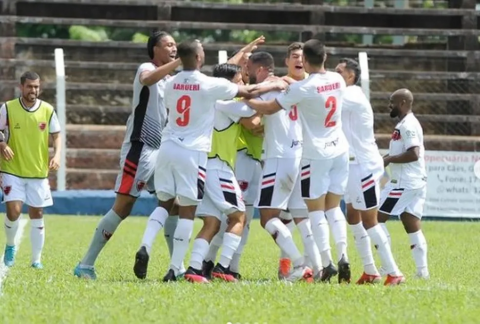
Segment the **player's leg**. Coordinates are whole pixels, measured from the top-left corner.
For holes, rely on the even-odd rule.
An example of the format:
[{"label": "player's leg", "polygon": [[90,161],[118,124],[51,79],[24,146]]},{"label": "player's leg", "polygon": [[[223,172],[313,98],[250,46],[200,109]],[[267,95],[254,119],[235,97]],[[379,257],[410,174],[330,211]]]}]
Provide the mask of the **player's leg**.
[{"label": "player's leg", "polygon": [[96,275],[94,267],[95,262],[98,256],[123,220],[128,217],[139,194],[139,187],[136,182],[143,179],[137,175],[143,176],[146,171],[141,169],[141,160],[144,143],[135,142],[133,143],[126,143],[122,146],[120,162],[121,171],[117,178],[115,188],[116,196],[114,204],[110,210],[102,217],[97,226],[88,250],[73,272],[75,276],[87,279],[96,279]]},{"label": "player's leg", "polygon": [[16,241],[20,220],[23,203],[26,201],[26,185],[25,180],[9,174],[2,174],[3,201],[6,205],[6,215],[4,223],[6,238],[6,243],[3,262],[7,267],[11,267],[14,265],[16,253]]},{"label": "player's leg", "polygon": [[312,160],[302,159],[301,175],[301,190],[302,196],[307,206],[311,223],[313,235],[321,256],[322,264],[324,270],[322,276],[323,280],[328,280],[333,276],[337,274],[337,270],[333,265],[333,261],[331,256],[329,227],[328,222],[325,216],[325,201],[330,182],[329,172],[333,164],[333,160]]},{"label": "player's leg", "polygon": [[245,206],[242,197],[242,192],[238,183],[232,170],[215,170],[216,176],[212,177],[216,188],[209,187],[212,199],[218,210],[227,216],[228,220],[227,225],[223,239],[222,249],[219,261],[212,271],[212,276],[227,281],[238,281],[230,271],[230,265],[234,254],[239,248],[242,238],[242,234],[246,223],[245,214]]},{"label": "player's leg", "polygon": [[[246,183],[239,180],[239,170],[235,168],[236,177],[243,192],[245,207],[245,213],[246,223],[242,235],[242,239],[238,248],[234,254],[230,266],[230,271],[237,279],[241,279],[240,270],[240,259],[246,244],[247,244],[250,231],[250,224],[254,216],[254,206],[255,200],[258,194],[259,186],[259,182],[262,172],[262,168],[259,162],[249,157],[242,153],[249,163],[243,163],[243,165],[247,167],[242,168],[243,173],[247,173],[250,177],[242,177],[245,179],[249,179]],[[237,165],[239,164],[237,159]]]},{"label": "player's leg", "polygon": [[[220,219],[221,219],[220,229],[210,242],[209,250],[205,258],[202,268],[203,274],[207,279],[211,279],[211,273],[215,265],[215,260],[216,262],[218,252],[223,243],[224,236],[227,226],[227,219],[226,215],[222,215]],[[196,215],[199,215],[198,210]]]},{"label": "player's leg", "polygon": [[[347,152],[334,159],[332,168],[329,173],[330,181],[328,192],[326,197],[325,206],[326,211],[325,214],[330,226],[337,249],[338,279],[339,283],[349,283],[351,278],[351,272],[347,252],[347,226],[346,219],[340,207],[341,199],[345,192],[347,187],[349,170],[349,156]],[[324,270],[324,277],[326,278],[328,272],[330,267]]]},{"label": "player's leg", "polygon": [[422,279],[429,279],[429,274],[427,256],[428,249],[426,240],[421,227],[421,221],[426,195],[426,187],[418,189],[411,190],[416,192],[416,196],[412,198],[411,202],[406,209],[401,215],[401,220],[410,240],[410,246],[413,258],[417,268],[416,277]]},{"label": "player's leg", "polygon": [[190,259],[190,263],[185,275],[185,280],[195,283],[208,283],[211,278],[204,273],[203,264],[209,249],[210,242],[218,232],[220,228],[220,221],[222,214],[215,206],[210,197],[209,192],[210,192],[208,183],[211,182],[211,174],[212,170],[207,170],[207,179],[205,194],[196,211],[196,216],[203,220],[203,225],[196,237],[194,241]]},{"label": "player's leg", "polygon": [[31,265],[33,268],[42,269],[41,256],[45,241],[45,226],[43,216],[43,210],[45,207],[52,206],[53,202],[49,183],[48,179],[28,179],[26,182],[26,199],[25,203],[29,206],[29,213],[31,229],[30,233],[31,247],[32,251],[31,260]]},{"label": "player's leg", "polygon": [[[260,209],[260,220],[262,227],[270,233],[278,246],[287,254],[292,262],[293,270],[286,279],[288,280],[295,281],[311,277],[311,272],[304,265],[304,259],[294,242],[291,233],[279,218],[280,211],[286,209],[298,175],[299,160],[295,159],[266,159],[264,162],[263,172],[259,196],[256,202],[256,207]],[[290,192],[283,189],[287,184],[291,186]]]},{"label": "player's leg", "polygon": [[178,201],[177,199],[172,208],[169,212],[169,216],[166,220],[164,226],[164,237],[168,247],[170,257],[172,256],[173,250],[173,237],[178,221],[179,218],[178,213],[179,215],[178,208]]},{"label": "player's leg", "polygon": [[184,259],[189,247],[189,243],[193,231],[194,221],[197,206],[202,200],[204,195],[206,175],[207,154],[203,152],[187,150],[179,146],[174,146],[175,150],[169,150],[175,152],[175,162],[172,166],[176,192],[179,204],[179,220],[174,235],[174,247],[169,270],[163,280],[167,282],[170,281],[175,281],[181,270]]},{"label": "player's leg", "polygon": [[[278,271],[278,279],[285,279],[288,275],[291,269],[291,261],[286,253],[281,249],[280,251]],[[295,223],[291,214],[289,210],[281,210],[279,217],[282,222],[283,222],[290,232],[293,237],[293,231],[295,227]]]},{"label": "player's leg", "polygon": [[[405,278],[398,268],[393,256],[388,238],[380,224],[379,224],[374,219],[370,224],[364,220],[364,225],[367,231],[378,251],[382,264],[383,273],[388,275],[384,285],[396,285],[405,282]],[[411,200],[410,194],[404,195],[404,190],[400,188],[394,188],[388,184],[380,194],[380,199],[379,210],[382,214],[387,215],[396,214],[400,215],[404,212],[406,207]]]}]

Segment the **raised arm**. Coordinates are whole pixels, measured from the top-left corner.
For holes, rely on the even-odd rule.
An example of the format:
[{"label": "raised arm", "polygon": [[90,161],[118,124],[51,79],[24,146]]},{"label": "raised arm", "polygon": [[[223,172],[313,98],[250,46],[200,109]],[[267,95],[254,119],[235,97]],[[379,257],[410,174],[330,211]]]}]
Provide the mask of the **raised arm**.
[{"label": "raised arm", "polygon": [[237,96],[242,98],[249,99],[257,97],[262,94],[273,91],[281,91],[286,89],[287,85],[284,81],[280,80],[279,81],[263,83],[254,85],[247,85],[249,86],[240,85],[238,88],[238,92]]},{"label": "raised arm", "polygon": [[179,58],[173,61],[158,67],[153,70],[149,71],[145,71],[141,72],[140,77],[140,83],[146,86],[150,86],[158,82],[174,71],[178,67],[182,64]]}]

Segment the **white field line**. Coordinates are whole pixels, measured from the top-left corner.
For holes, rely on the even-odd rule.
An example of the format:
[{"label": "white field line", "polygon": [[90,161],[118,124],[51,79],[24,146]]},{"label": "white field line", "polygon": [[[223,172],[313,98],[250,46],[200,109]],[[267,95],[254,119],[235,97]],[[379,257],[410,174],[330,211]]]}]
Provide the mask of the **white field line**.
[{"label": "white field line", "polygon": [[[3,263],[4,254],[2,254],[0,261],[0,296],[4,295],[3,294],[3,284],[7,276],[9,271],[9,267],[5,266],[4,261]],[[15,241],[16,248],[18,253],[18,251],[21,241],[22,241],[25,227],[29,220],[25,219],[20,219],[20,221]]]}]

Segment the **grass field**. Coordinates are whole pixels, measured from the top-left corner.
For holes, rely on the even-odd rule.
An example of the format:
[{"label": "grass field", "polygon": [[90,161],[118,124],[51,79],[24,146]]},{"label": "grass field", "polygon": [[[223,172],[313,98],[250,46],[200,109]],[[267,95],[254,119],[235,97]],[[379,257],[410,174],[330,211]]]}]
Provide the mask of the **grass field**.
[{"label": "grass field", "polygon": [[[424,230],[429,246],[431,281],[415,281],[412,276],[415,270],[409,247],[409,241],[399,222],[389,222],[389,228],[392,236],[394,253],[401,269],[407,277],[407,284],[396,287],[301,283],[289,285],[276,280],[278,250],[256,220],[252,226],[250,241],[245,250],[241,273],[247,280],[237,284],[215,283],[208,285],[195,285],[185,282],[166,284],[160,282],[168,266],[167,249],[162,234],[154,248],[147,281],[140,281],[135,278],[132,269],[135,254],[143,232],[146,218],[129,218],[119,229],[112,238],[96,264],[99,277],[97,281],[79,280],[73,276],[73,269],[86,249],[98,221],[98,217],[71,217],[49,216],[46,221],[47,238],[43,259],[45,270],[30,269],[29,224],[25,229],[15,267],[10,269],[3,281],[0,308],[1,323],[226,323],[331,323],[336,322],[351,323],[472,323],[480,321],[480,285],[478,281],[480,234],[480,223],[440,222],[425,222]],[[349,248],[354,280],[362,273],[360,262],[351,239]]]}]

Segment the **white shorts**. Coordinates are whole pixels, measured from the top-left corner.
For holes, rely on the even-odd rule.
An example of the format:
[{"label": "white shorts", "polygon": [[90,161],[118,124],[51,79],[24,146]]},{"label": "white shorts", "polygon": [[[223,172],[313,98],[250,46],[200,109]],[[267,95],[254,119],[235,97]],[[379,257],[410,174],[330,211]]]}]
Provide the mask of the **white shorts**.
[{"label": "white shorts", "polygon": [[245,212],[245,205],[242,196],[242,192],[233,172],[227,165],[223,170],[215,169],[207,169],[207,178],[206,182],[205,195],[203,199],[197,207],[196,215],[200,217],[205,216],[213,216],[222,221],[222,214],[229,215],[238,211]]},{"label": "white shorts", "polygon": [[375,164],[370,165],[366,164],[349,164],[349,170],[348,181],[345,195],[344,196],[344,200],[346,204],[352,204],[353,208],[357,210],[364,211],[378,207],[380,199],[380,180],[384,171],[383,165]]},{"label": "white shorts", "polygon": [[399,216],[405,212],[413,215],[421,219],[422,218],[426,197],[427,188],[426,186],[416,189],[410,189],[396,188],[388,183],[381,193],[380,206],[379,211],[385,214]]},{"label": "white shorts", "polygon": [[269,208],[286,210],[287,208],[291,210],[298,209],[306,209],[305,203],[301,196],[299,176],[300,158],[270,158],[265,160],[262,172],[261,187],[255,203],[255,208]]},{"label": "white shorts", "polygon": [[166,201],[174,198],[178,196],[179,206],[190,206],[197,205],[203,199],[206,176],[207,152],[189,150],[171,141],[166,141],[160,146],[154,177],[155,189],[159,200]]},{"label": "white shorts", "polygon": [[155,191],[153,178],[158,154],[158,149],[155,149],[141,142],[133,142],[131,143],[124,143],[122,146],[120,156],[120,165],[121,171],[117,177],[115,187],[115,192],[121,194],[127,195],[138,198],[142,190],[144,189],[153,194]]},{"label": "white shorts", "polygon": [[9,174],[2,173],[2,177],[3,203],[11,201],[21,201],[31,207],[38,208],[48,207],[53,205],[53,200],[48,179],[38,179],[22,178]]},{"label": "white shorts", "polygon": [[259,186],[259,182],[261,177],[262,172],[262,168],[260,162],[254,159],[247,155],[245,150],[237,152],[237,158],[235,168],[235,175],[238,182],[243,193],[244,201],[246,205],[253,205],[258,195]]},{"label": "white shorts", "polygon": [[329,192],[338,195],[344,195],[348,181],[349,163],[349,155],[347,151],[345,153],[332,159],[320,160],[302,159],[301,164],[301,194],[304,199],[317,199]]}]

